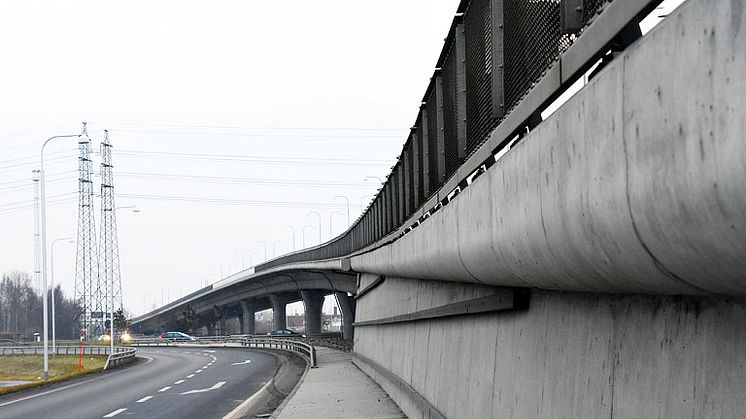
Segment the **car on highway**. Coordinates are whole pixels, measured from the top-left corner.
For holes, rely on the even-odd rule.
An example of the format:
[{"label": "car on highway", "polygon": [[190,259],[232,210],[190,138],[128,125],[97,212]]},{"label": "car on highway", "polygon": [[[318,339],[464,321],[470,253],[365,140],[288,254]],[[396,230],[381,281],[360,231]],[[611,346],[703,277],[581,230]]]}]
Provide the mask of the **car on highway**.
[{"label": "car on highway", "polygon": [[185,333],[179,332],[163,332],[159,337],[160,339],[164,339],[168,340],[172,342],[185,342],[196,341],[196,338]]},{"label": "car on highway", "polygon": [[289,329],[283,328],[279,328],[281,329],[274,329],[270,331],[265,335],[268,337],[305,337],[305,335],[303,334],[298,333]]}]

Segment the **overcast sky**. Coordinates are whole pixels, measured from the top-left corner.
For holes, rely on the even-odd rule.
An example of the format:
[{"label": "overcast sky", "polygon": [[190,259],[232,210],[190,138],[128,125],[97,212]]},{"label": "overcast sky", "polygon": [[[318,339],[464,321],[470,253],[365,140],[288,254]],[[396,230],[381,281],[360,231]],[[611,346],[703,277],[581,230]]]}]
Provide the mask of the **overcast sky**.
[{"label": "overcast sky", "polygon": [[[320,212],[323,241],[330,237],[330,214],[334,236],[347,226],[347,202],[336,195],[349,197],[353,222],[378,187],[376,179],[365,176],[385,177],[399,152],[413,122],[457,5],[458,0],[363,1],[238,1],[198,2],[181,0],[152,2],[44,1],[0,2],[0,175],[0,271],[33,271],[33,226],[31,170],[37,167],[40,145],[48,136],[80,132],[80,121],[88,121],[95,152],[106,128],[114,148],[116,206],[136,205],[141,212],[118,211],[119,243],[125,307],[137,314],[185,294],[264,258],[264,241],[268,257],[293,250],[291,225],[296,229],[295,247],[305,244],[318,244],[318,216],[308,211]],[[58,140],[47,147],[48,244],[55,238],[77,235],[77,143],[73,140]],[[55,275],[69,296],[74,292],[75,244],[59,243],[55,249]]]},{"label": "overcast sky", "polygon": [[[137,205],[139,213],[121,209],[117,214],[124,305],[137,315],[264,259],[268,258],[319,242],[319,212],[323,242],[347,228],[347,203],[340,196],[348,197],[352,222],[372,197],[395,160],[413,122],[459,0],[267,2],[249,1],[194,2],[184,0],[147,2],[57,1],[0,2],[0,165],[0,272],[33,271],[33,226],[31,170],[37,167],[40,145],[48,136],[80,133],[82,121],[87,121],[95,152],[106,128],[114,148],[116,206]],[[77,143],[73,140],[58,140],[47,147],[48,244],[57,238],[77,235]],[[68,295],[74,294],[75,244],[59,243],[55,249],[55,275]],[[100,156],[94,156],[95,171],[99,171]]]}]

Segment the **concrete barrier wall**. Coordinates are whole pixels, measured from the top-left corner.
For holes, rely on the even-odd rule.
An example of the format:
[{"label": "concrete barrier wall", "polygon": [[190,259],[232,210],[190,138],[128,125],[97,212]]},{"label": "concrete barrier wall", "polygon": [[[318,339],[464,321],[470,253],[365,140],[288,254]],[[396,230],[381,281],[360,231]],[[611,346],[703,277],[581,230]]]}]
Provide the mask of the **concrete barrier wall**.
[{"label": "concrete barrier wall", "polygon": [[[422,405],[412,398],[406,387],[410,387],[446,418],[603,418],[746,417],[746,304],[746,300],[717,297],[630,296],[545,291],[532,291],[529,309],[525,310],[355,328],[355,352],[378,364],[406,384],[397,383],[363,362],[356,363],[380,384],[410,418],[424,417]],[[385,282],[358,300],[357,322],[401,313],[403,307],[422,307],[451,296],[457,286],[459,295],[480,294],[486,289],[466,284],[451,284],[435,287],[428,281],[388,278]],[[402,299],[391,298],[396,295],[406,295]]]},{"label": "concrete barrier wall", "polygon": [[746,8],[740,0],[689,0],[650,33],[607,66],[596,78],[449,204],[395,243],[351,259],[352,270],[404,277],[449,280],[572,291],[618,293],[746,295],[746,131]]}]

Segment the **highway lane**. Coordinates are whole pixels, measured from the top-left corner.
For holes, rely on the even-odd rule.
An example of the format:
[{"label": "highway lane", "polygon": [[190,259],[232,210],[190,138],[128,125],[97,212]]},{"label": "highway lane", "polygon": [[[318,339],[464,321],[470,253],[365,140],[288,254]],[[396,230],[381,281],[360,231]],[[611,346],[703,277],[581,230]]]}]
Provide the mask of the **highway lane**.
[{"label": "highway lane", "polygon": [[49,388],[41,388],[19,394],[0,397],[0,418],[68,418],[72,419],[112,417],[163,418],[221,418],[271,381],[278,367],[278,358],[270,354],[235,348],[207,348],[180,347],[176,348],[139,348],[137,364]]}]

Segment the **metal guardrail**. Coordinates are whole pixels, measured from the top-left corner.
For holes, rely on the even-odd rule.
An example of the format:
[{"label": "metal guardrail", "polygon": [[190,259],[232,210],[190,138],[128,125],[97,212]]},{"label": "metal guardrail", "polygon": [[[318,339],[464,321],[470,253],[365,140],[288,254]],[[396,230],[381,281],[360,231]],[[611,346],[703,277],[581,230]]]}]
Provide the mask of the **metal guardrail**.
[{"label": "metal guardrail", "polygon": [[[104,370],[125,364],[133,361],[136,354],[136,348],[118,346],[114,348],[114,353],[110,353],[109,346],[57,346],[53,352],[52,348],[48,348],[50,354],[57,355],[80,355],[82,351],[82,355],[108,355]],[[7,355],[42,355],[44,352],[44,346],[15,346],[13,347],[0,347],[0,356]]]},{"label": "metal guardrail", "polygon": [[114,353],[110,354],[105,365],[103,369],[106,370],[110,368],[115,368],[117,367],[133,361],[135,357],[137,349],[129,347],[115,347]]},{"label": "metal guardrail", "polygon": [[127,344],[131,346],[175,346],[179,344],[209,345],[212,344],[236,344],[247,347],[270,349],[279,349],[293,351],[301,354],[309,358],[311,367],[315,368],[317,365],[316,350],[313,346],[291,338],[287,338],[257,337],[249,335],[233,335],[229,336],[217,336],[197,337],[193,340],[189,339],[172,339],[154,338],[134,339]]}]

